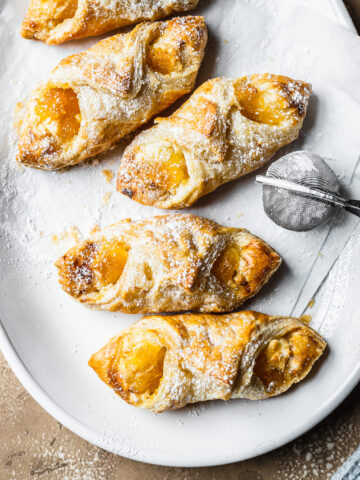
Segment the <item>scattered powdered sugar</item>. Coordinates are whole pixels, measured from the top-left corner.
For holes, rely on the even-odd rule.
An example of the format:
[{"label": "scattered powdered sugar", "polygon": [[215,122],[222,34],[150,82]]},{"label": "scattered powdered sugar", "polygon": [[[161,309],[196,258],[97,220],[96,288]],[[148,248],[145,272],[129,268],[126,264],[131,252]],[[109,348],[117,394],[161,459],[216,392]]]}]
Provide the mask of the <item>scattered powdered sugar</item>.
[{"label": "scattered powdered sugar", "polygon": [[189,405],[185,408],[186,414],[190,417],[198,417],[206,410],[212,406],[210,405],[214,402],[209,401],[190,405]]},{"label": "scattered powdered sugar", "polygon": [[[1,411],[0,416],[9,432],[3,445],[3,457],[2,472],[7,480],[18,480],[24,478],[40,478],[46,480],[115,480],[132,476],[137,480],[152,477],[167,480],[181,478],[191,480],[207,480],[234,475],[241,480],[264,480],[268,479],[295,480],[329,480],[339,465],[343,463],[357,446],[360,433],[359,387],[354,391],[341,407],[315,429],[293,442],[263,457],[245,461],[233,466],[202,469],[175,469],[131,462],[123,458],[115,456],[89,444],[70,432],[48,416],[31,398],[23,389],[8,367],[0,359],[0,371],[5,370],[3,377],[8,386],[3,396],[0,392]],[[108,430],[112,430],[111,441],[106,445],[112,450],[120,444],[119,455],[137,454],[136,449],[121,444],[123,437],[120,427],[116,433],[113,425],[104,424],[104,442],[109,439]],[[183,432],[189,421],[198,421],[196,413],[175,418],[176,427]],[[156,448],[156,431],[152,431],[146,441],[148,448]],[[132,437],[132,416],[123,426],[126,436]],[[190,413],[199,406],[195,405],[189,408]],[[29,412],[33,417],[36,421],[29,420]],[[154,420],[161,421],[161,417],[156,416]],[[170,432],[167,440],[171,442]],[[234,429],[237,424],[232,423]]]},{"label": "scattered powdered sugar", "polygon": [[314,163],[308,155],[307,152],[298,152],[298,154],[293,156],[293,168],[302,172],[307,172],[312,171],[317,172],[318,170],[315,165]]},{"label": "scattered powdered sugar", "polygon": [[324,286],[320,292],[318,303],[318,310],[312,324],[313,328],[317,329],[319,333],[329,340],[336,336],[337,342],[342,344],[344,348],[349,349],[348,355],[352,354],[356,356],[358,341],[358,334],[360,334],[360,326],[357,322],[352,323],[352,327],[353,335],[340,336],[338,331],[342,329],[339,320],[339,316],[346,307],[350,299],[355,298],[354,291],[359,276],[354,258],[357,258],[360,242],[359,227],[356,232],[351,238],[346,246],[339,259],[330,273]]},{"label": "scattered powdered sugar", "polygon": [[[31,478],[43,478],[47,480],[109,480],[109,476],[113,469],[112,463],[108,461],[109,455],[75,436],[50,417],[37,405],[23,388],[0,354],[0,370],[1,382],[6,382],[6,389],[0,389],[0,422],[5,428],[2,445],[2,459],[0,479],[15,480]],[[38,423],[37,418],[42,418],[42,422]]]},{"label": "scattered powdered sugar", "polygon": [[281,475],[281,480],[329,480],[337,469],[348,457],[358,445],[358,441],[360,433],[360,410],[358,406],[359,392],[358,387],[344,403],[342,407],[340,407],[329,417],[317,427],[294,442],[278,450],[273,454],[277,469]]},{"label": "scattered powdered sugar", "polygon": [[102,445],[105,449],[122,456],[130,458],[136,458],[139,452],[139,448],[132,443],[133,437],[133,429],[137,427],[135,418],[132,415],[132,421],[131,423],[126,420],[122,422],[121,428],[114,428],[113,422],[105,422],[103,426],[103,431],[99,439]]},{"label": "scattered powdered sugar", "polygon": [[[4,99],[3,116],[1,122],[1,150],[2,156],[0,177],[1,203],[0,213],[1,217],[1,260],[0,271],[2,276],[6,269],[6,279],[9,280],[9,272],[16,277],[15,289],[22,285],[33,292],[36,287],[29,284],[28,275],[34,275],[44,285],[49,285],[48,278],[53,272],[53,262],[59,254],[61,240],[58,245],[54,245],[51,237],[55,235],[62,236],[62,232],[76,225],[81,236],[86,236],[96,222],[102,227],[126,217],[141,218],[155,213],[154,209],[144,208],[114,192],[107,205],[101,206],[101,200],[108,187],[102,178],[101,169],[108,168],[115,173],[119,162],[119,151],[102,159],[98,166],[96,162],[62,172],[49,173],[25,169],[21,170],[15,165],[13,152],[9,156],[6,147],[13,138],[9,133],[11,129],[9,123],[13,106],[6,108],[8,104],[24,97],[24,91],[29,89],[35,77],[39,80],[41,76],[35,71],[47,61],[38,62],[39,57],[29,55],[29,61],[26,63],[27,44],[24,40],[17,50],[8,49],[9,55],[14,56],[14,61],[8,63],[9,77],[3,76],[10,93]],[[317,474],[328,477],[331,471],[330,464],[335,465],[331,457],[322,465],[314,465],[329,449],[322,444],[322,450],[315,455],[314,451],[320,447],[319,442],[328,441],[331,451],[335,450],[336,459],[338,463],[350,453],[343,445],[350,434],[355,444],[359,435],[358,428],[344,421],[344,427],[338,425],[330,432],[321,430],[318,438],[307,436],[298,445],[294,452],[288,449],[281,457],[281,464],[275,478],[294,479],[294,468],[304,469],[307,462],[306,475],[302,473],[303,478],[317,478]],[[200,205],[199,213],[216,218],[219,222],[231,213],[229,224],[237,225],[235,208],[245,213],[244,221],[255,216],[258,222],[253,224],[259,234],[266,230],[266,239],[272,236],[273,230],[269,224],[260,225],[258,212],[255,207],[259,192],[253,195],[249,187],[250,179],[245,179],[238,184],[246,194],[236,197],[231,194],[234,190],[229,186],[226,196],[222,191],[222,205],[216,203],[219,197],[213,195]],[[259,44],[270,48],[272,40],[268,38],[256,39],[256,48],[248,48],[254,36],[244,28],[247,38],[247,42],[242,42],[232,56],[217,55],[223,63],[220,70],[210,69],[212,73],[221,74],[246,74],[252,71],[258,71],[258,64],[253,62],[254,57],[262,59]],[[74,466],[68,475],[69,480],[99,480],[111,478],[107,470],[109,464],[93,471],[92,458],[95,459],[94,450],[86,444],[86,450],[90,456],[75,448],[66,451],[64,460],[59,457],[59,464],[69,457],[76,458],[81,470],[77,469],[72,459],[69,464]],[[109,450],[123,441],[125,434],[136,441],[136,436],[132,430],[132,417],[128,417],[128,428],[122,432],[120,426],[115,433],[108,435],[109,423],[114,411],[122,409],[121,400],[117,398],[113,409],[106,411],[101,407],[93,413],[104,417],[102,438],[109,440],[108,446]],[[280,237],[288,242],[278,242],[285,257],[288,269],[292,267],[290,253],[285,246],[291,244],[297,256],[305,266],[298,278],[306,271],[310,255],[308,245],[315,249],[315,237],[310,237],[309,243],[301,236],[299,241],[287,236],[286,232]],[[306,131],[310,145],[317,146],[318,139],[324,150],[324,141],[329,152],[334,146],[328,125],[325,121],[313,126],[313,132]],[[284,282],[272,283],[271,289],[266,292],[266,307],[274,309],[274,313],[279,313],[279,305],[274,298],[287,299],[289,290],[284,291]],[[294,56],[294,68],[285,67],[290,71],[298,72],[304,70],[304,78],[310,79],[309,74],[302,65],[302,59],[288,51],[286,56],[275,56],[285,62],[287,58]],[[331,110],[326,108],[321,81],[317,78],[317,93],[324,109],[322,112],[324,120],[332,114],[334,105],[331,103]],[[57,464],[57,455],[56,450],[58,446],[55,441],[51,455],[46,456],[50,467]],[[138,453],[131,444],[123,443],[120,451],[124,455],[130,452]],[[89,334],[95,328],[91,321],[97,313],[87,312],[89,327],[84,330]],[[65,57],[65,47],[49,48],[52,57],[59,51]],[[259,9],[269,4],[264,0],[252,0],[253,4]],[[49,310],[49,322],[60,304],[54,303]],[[25,71],[16,88],[11,82],[23,71]],[[13,33],[6,31],[4,38],[5,45],[11,40]],[[106,321],[95,329],[100,337],[106,325]],[[0,291],[2,295],[10,295],[8,285]],[[38,312],[46,305],[46,296],[38,306]],[[114,323],[111,328],[113,334],[119,329],[119,323]],[[199,477],[208,478],[209,471],[199,472]],[[228,26],[223,19],[227,17],[217,15],[227,30]],[[145,432],[147,426],[144,421],[144,427],[136,432]],[[238,29],[238,18],[231,18]],[[276,63],[272,70],[282,71]],[[172,431],[170,426],[166,438],[171,437]],[[98,395],[105,399],[106,395],[102,390]],[[210,21],[211,32],[217,31]],[[16,444],[23,443],[23,438],[18,438]],[[292,284],[292,288],[296,297],[296,285]],[[331,86],[332,79],[328,78],[327,86]],[[252,208],[248,208],[249,199],[253,203]],[[38,448],[43,450],[43,438]],[[55,464],[50,464],[51,456],[55,459]],[[231,41],[227,44],[229,48],[235,44]],[[82,393],[74,389],[74,396]],[[82,338],[81,347],[88,339]],[[271,55],[267,55],[269,61],[274,61]],[[231,66],[231,72],[222,67]],[[189,473],[189,478],[195,477],[195,473]],[[202,420],[203,404],[199,416]],[[271,26],[272,22],[267,21],[265,26]],[[249,65],[255,68],[244,71]],[[61,480],[65,478],[60,468]],[[50,473],[51,478],[55,478],[56,473]],[[34,43],[34,49],[42,47]],[[313,69],[314,76],[320,70]],[[226,203],[226,197],[230,199],[232,203]],[[121,410],[125,417],[129,412]],[[186,420],[194,420],[190,414]],[[230,418],[232,422],[236,419],[235,415]],[[161,441],[155,438],[156,446]],[[250,63],[246,55],[252,56]],[[344,108],[346,108],[346,99],[344,95]],[[54,288],[58,289],[57,284],[54,280]],[[117,426],[114,419],[113,431]],[[43,58],[50,59],[50,53]],[[16,69],[14,73],[12,67],[13,62]],[[301,47],[300,53],[307,51]],[[337,148],[337,156],[342,159]],[[274,234],[274,242],[279,240]],[[64,333],[64,329],[59,328],[59,332]],[[287,49],[289,44],[283,41]],[[316,45],[312,45],[316,54]],[[246,25],[240,15],[241,22]],[[251,30],[255,29],[251,22]],[[358,337],[354,335],[354,343]],[[54,321],[53,329],[57,328]],[[214,419],[219,417],[216,412]],[[39,467],[36,472],[42,472]],[[278,460],[275,455],[274,463]],[[22,55],[22,48],[26,54]],[[268,63],[264,62],[268,70]],[[8,92],[6,87],[2,91]],[[343,134],[346,136],[346,127]],[[271,301],[276,303],[273,307]],[[72,329],[68,331],[73,335]],[[238,202],[238,207],[233,206]],[[348,156],[343,162],[347,162]],[[73,344],[72,338],[69,344]],[[351,102],[355,103],[352,97]],[[285,273],[283,278],[287,278]]]}]

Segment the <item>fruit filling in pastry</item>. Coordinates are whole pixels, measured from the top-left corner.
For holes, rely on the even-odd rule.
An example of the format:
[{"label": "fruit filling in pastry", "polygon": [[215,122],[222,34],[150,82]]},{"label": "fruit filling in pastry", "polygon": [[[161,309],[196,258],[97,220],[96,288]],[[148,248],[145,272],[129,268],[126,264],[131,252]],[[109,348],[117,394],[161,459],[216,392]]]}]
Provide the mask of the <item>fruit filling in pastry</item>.
[{"label": "fruit filling in pastry", "polygon": [[148,398],[155,393],[161,381],[163,374],[163,366],[166,350],[155,332],[148,331],[141,334],[135,332],[131,332],[123,337],[119,345],[119,354],[114,359],[114,364],[117,368],[112,371],[111,381],[118,392],[126,400],[130,394],[140,395],[143,398]]},{"label": "fruit filling in pastry", "polygon": [[[117,181],[117,190],[140,203],[161,208],[182,208],[191,206],[201,197],[213,191],[223,184],[250,173],[264,165],[281,148],[297,138],[304,120],[311,91],[311,86],[305,82],[278,75],[262,74],[234,79],[221,77],[210,80],[201,85],[183,105],[169,117],[155,119],[155,125],[137,135],[126,149],[121,160]],[[182,167],[175,172],[186,170],[186,174],[179,179],[175,175],[176,189],[172,182],[164,181],[165,172],[172,178],[174,165],[180,164],[179,160],[170,161],[168,155],[164,155],[164,151],[176,151],[176,157],[181,160]]]},{"label": "fruit filling in pastry", "polygon": [[126,264],[128,253],[128,249],[120,242],[115,239],[110,241],[102,240],[98,242],[86,242],[75,257],[70,253],[62,256],[62,268],[63,274],[60,278],[60,284],[72,295],[78,296],[98,291],[107,286],[115,284],[120,278]]},{"label": "fruit filling in pastry", "polygon": [[[129,32],[104,39],[86,51],[63,59],[51,73],[47,81],[34,91],[29,99],[18,112],[19,127],[18,161],[25,165],[48,170],[54,170],[77,164],[108,150],[123,137],[141,126],[181,97],[192,90],[202,60],[207,39],[207,31],[203,17],[178,17],[166,22],[144,22]],[[174,183],[171,178],[173,174],[161,166],[164,179],[170,186]],[[170,152],[168,161],[174,165],[178,160],[172,161]],[[180,160],[181,152],[178,148],[177,154]]]},{"label": "fruit filling in pastry", "polygon": [[257,75],[250,79],[246,78],[239,79],[235,84],[235,93],[241,108],[241,114],[253,121],[263,124],[279,126],[284,123],[296,124],[298,118],[304,116],[306,107],[301,92],[301,85],[297,86],[299,92],[298,99],[294,92],[294,84],[291,84],[286,77],[276,76],[265,76]]},{"label": "fruit filling in pastry", "polygon": [[101,349],[90,358],[89,364],[103,381],[131,405],[158,412],[183,407],[188,404],[208,400],[246,398],[253,400],[263,399],[281,394],[306,377],[315,362],[321,355],[326,345],[321,336],[297,318],[269,316],[251,310],[224,315],[190,314],[170,316],[152,316],[143,318],[113,338]]},{"label": "fruit filling in pastry", "polygon": [[114,1],[104,0],[30,0],[29,7],[21,29],[21,35],[25,38],[41,40],[51,45],[58,44],[71,40],[97,35],[119,28],[146,20],[157,20],[174,13],[187,11],[196,7],[198,0],[118,0]]},{"label": "fruit filling in pastry", "polygon": [[71,296],[92,308],[129,313],[152,313],[185,311],[222,312],[235,310],[245,301],[255,295],[280,266],[281,258],[270,246],[244,229],[227,228],[200,217],[176,214],[160,216],[141,221],[123,220],[106,228],[74,246],[55,263],[58,268],[60,285]]},{"label": "fruit filling in pastry", "polygon": [[39,120],[39,124],[43,124],[44,129],[52,135],[58,138],[60,143],[69,142],[78,133],[80,125],[81,119],[80,111],[77,97],[74,91],[69,88],[53,88],[44,91],[42,96],[36,99],[35,114]]}]

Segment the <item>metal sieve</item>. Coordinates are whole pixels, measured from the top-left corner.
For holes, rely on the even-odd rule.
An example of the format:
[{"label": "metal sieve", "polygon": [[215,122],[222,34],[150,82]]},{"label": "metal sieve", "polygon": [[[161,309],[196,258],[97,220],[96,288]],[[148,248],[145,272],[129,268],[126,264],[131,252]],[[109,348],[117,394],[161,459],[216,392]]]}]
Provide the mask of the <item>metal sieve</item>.
[{"label": "metal sieve", "polygon": [[354,200],[346,200],[339,195],[340,185],[338,178],[326,162],[319,155],[305,151],[297,151],[284,156],[272,164],[267,171],[266,176],[257,176],[256,181],[263,184],[263,203],[265,214],[278,225],[286,229],[296,231],[308,231],[330,220],[338,206],[360,217],[360,201]]}]

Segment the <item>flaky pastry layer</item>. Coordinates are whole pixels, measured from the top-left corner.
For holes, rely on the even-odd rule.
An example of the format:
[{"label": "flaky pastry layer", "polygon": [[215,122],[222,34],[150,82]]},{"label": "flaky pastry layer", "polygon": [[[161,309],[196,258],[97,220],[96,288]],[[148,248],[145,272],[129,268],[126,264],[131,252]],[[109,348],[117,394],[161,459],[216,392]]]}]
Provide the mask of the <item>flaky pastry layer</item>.
[{"label": "flaky pastry layer", "polygon": [[167,22],[142,23],[126,34],[119,34],[101,41],[85,52],[65,58],[52,72],[47,82],[34,90],[30,99],[18,112],[19,139],[17,160],[21,163],[33,167],[51,170],[73,165],[106,151],[125,135],[133,131],[192,89],[202,60],[207,39],[207,31],[203,17],[177,17]]},{"label": "flaky pastry layer", "polygon": [[244,229],[223,227],[207,219],[190,215],[175,214],[154,217],[141,221],[123,220],[97,233],[76,245],[56,262],[59,274],[59,282],[65,291],[79,301],[93,308],[130,313],[153,313],[187,311],[216,312],[227,312],[238,308],[243,302],[257,293],[279,267],[282,259],[269,245]]},{"label": "flaky pastry layer", "polygon": [[187,11],[196,7],[198,0],[95,0],[30,0],[29,7],[21,29],[21,35],[25,38],[41,40],[49,44],[57,44],[72,40],[100,34],[145,20],[157,20],[174,13]]},{"label": "flaky pastry layer", "polygon": [[143,318],[113,338],[100,350],[91,357],[89,363],[102,380],[106,383],[129,404],[157,412],[179,408],[191,403],[219,399],[226,400],[240,398],[258,400],[281,394],[308,374],[314,363],[321,355],[326,345],[323,339],[311,328],[296,318],[270,316],[250,311],[245,311],[225,315],[189,314],[170,316],[152,316]]},{"label": "flaky pastry layer", "polygon": [[201,197],[213,191],[221,185],[251,172],[261,167],[281,148],[297,138],[302,125],[311,91],[311,86],[307,83],[279,75],[261,74],[236,79],[224,78],[217,78],[207,81],[195,91],[187,102],[168,118],[157,118],[153,127],[140,133],[125,150],[118,173],[117,189],[137,202],[162,208],[181,208],[190,206]]}]

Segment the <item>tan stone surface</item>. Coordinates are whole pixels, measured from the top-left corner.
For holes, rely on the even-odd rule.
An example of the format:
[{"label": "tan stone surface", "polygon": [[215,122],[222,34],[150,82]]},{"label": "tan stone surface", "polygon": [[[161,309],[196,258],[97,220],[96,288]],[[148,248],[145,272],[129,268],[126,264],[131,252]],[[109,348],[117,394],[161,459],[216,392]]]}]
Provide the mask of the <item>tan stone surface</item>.
[{"label": "tan stone surface", "polygon": [[198,469],[187,469],[160,467],[140,463],[115,456],[89,444],[63,427],[40,407],[21,386],[2,356],[0,356],[0,480],[29,480],[33,479],[50,480],[273,480],[328,479],[335,470],[355,449],[360,441],[360,384],[343,404],[327,419],[310,432],[291,444],[268,454],[248,461],[221,467]]},{"label": "tan stone surface", "polygon": [[[221,467],[201,469],[187,469],[160,467],[139,463],[115,456],[89,444],[69,431],[48,415],[29,395],[17,380],[0,353],[0,480],[30,480],[34,479],[49,480],[299,480],[303,479],[316,480],[329,479],[336,469],[357,447],[360,442],[360,384],[334,413],[310,432],[299,439],[280,449],[252,460]],[[360,25],[360,0],[346,0],[358,28]]]}]

